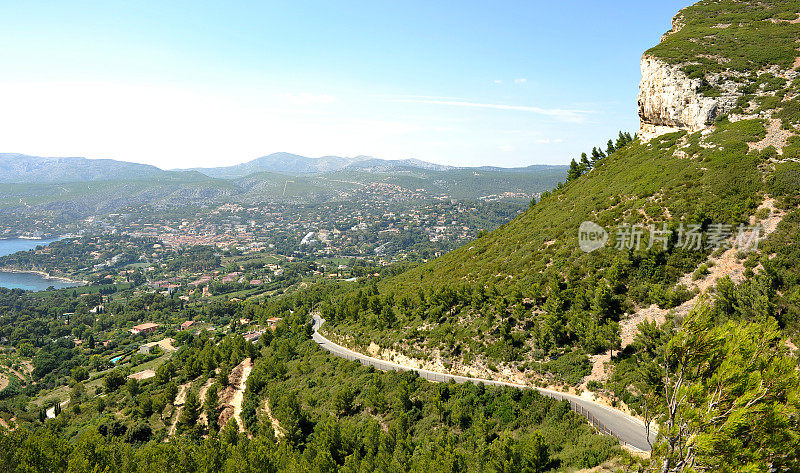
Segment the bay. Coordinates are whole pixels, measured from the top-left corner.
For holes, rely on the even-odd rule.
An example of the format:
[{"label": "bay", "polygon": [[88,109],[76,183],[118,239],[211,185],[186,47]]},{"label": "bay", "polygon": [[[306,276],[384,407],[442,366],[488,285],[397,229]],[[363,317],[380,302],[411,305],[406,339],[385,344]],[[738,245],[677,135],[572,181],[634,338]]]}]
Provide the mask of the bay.
[{"label": "bay", "polygon": [[[18,288],[26,290],[37,291],[46,290],[49,286],[59,289],[78,286],[80,284],[64,281],[65,280],[47,278],[38,273],[16,272],[4,271],[0,270],[0,287],[12,288]],[[8,255],[20,251],[25,251],[36,248],[38,246],[45,246],[59,239],[54,239],[33,240],[27,239],[10,239],[0,240],[0,256]]]}]

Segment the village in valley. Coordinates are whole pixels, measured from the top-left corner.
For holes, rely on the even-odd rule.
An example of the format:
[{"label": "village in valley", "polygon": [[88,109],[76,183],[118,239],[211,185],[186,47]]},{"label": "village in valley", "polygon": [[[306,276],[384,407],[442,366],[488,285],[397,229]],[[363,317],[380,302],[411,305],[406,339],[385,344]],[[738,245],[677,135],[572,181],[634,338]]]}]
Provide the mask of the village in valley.
[{"label": "village in valley", "polygon": [[[38,339],[26,339],[31,335],[7,330],[0,340],[0,397],[7,399],[26,392],[45,418],[53,418],[74,399],[105,398],[125,384],[134,390],[136,383],[166,382],[179,348],[203,341],[218,344],[237,336],[246,345],[257,346],[264,335],[278,330],[287,311],[256,315],[260,303],[327,281],[341,285],[371,280],[436,257],[503,223],[527,207],[516,194],[490,196],[474,202],[407,192],[398,186],[372,186],[360,190],[359,199],[371,193],[374,198],[355,203],[347,201],[310,205],[298,203],[226,204],[211,206],[165,208],[141,206],[83,218],[79,223],[62,226],[58,222],[37,220],[30,238],[62,237],[31,250],[0,257],[0,267],[7,270],[35,271],[68,282],[67,287],[26,294],[23,300],[42,314],[13,320],[51,321]],[[205,373],[208,379],[231,378],[221,383],[231,389],[219,405],[230,407],[229,419],[238,417],[248,372],[243,354],[220,375],[220,365]],[[173,435],[194,376],[183,376],[173,401],[162,407],[159,418],[167,435]],[[16,408],[0,409],[0,422],[10,428],[17,424]],[[203,403],[209,384],[194,387]],[[27,348],[40,346],[49,339],[35,359]],[[0,314],[5,327],[13,325],[9,314]],[[42,353],[52,351],[52,360]]]}]

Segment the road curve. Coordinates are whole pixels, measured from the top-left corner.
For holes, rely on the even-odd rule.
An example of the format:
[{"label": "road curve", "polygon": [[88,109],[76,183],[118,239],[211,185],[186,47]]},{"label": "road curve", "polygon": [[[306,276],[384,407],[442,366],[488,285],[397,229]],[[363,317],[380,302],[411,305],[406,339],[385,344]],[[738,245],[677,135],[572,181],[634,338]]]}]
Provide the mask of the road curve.
[{"label": "road curve", "polygon": [[[543,395],[568,402],[574,411],[584,416],[596,429],[602,433],[614,436],[623,444],[644,451],[650,451],[651,447],[647,440],[645,425],[642,421],[616,409],[573,395],[537,387],[492,380],[454,375],[406,366],[368,356],[348,349],[331,341],[317,331],[325,321],[316,313],[313,317],[313,340],[325,350],[336,356],[353,361],[357,361],[384,371],[415,371],[422,377],[431,381],[446,382],[452,379],[458,383],[470,382],[498,386],[506,386],[523,389],[528,388],[534,388]],[[650,440],[655,441],[655,433],[650,431]]]}]

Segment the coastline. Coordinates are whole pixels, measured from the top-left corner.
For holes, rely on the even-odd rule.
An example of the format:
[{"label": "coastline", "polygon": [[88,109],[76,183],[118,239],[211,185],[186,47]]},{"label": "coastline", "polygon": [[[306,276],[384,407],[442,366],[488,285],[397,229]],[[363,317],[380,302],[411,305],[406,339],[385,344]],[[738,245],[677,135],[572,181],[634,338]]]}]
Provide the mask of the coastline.
[{"label": "coastline", "polygon": [[58,276],[54,276],[48,273],[42,271],[34,270],[24,270],[0,267],[0,272],[12,273],[27,274],[36,274],[44,279],[57,281],[70,284],[85,285],[89,284],[89,281],[83,280],[76,280],[65,277]]},{"label": "coastline", "polygon": [[69,236],[54,235],[42,236],[36,237],[38,236],[16,235],[11,236],[4,236],[0,237],[0,241],[9,240],[13,240],[18,239],[18,240],[41,241],[56,241],[64,238],[68,238]]}]

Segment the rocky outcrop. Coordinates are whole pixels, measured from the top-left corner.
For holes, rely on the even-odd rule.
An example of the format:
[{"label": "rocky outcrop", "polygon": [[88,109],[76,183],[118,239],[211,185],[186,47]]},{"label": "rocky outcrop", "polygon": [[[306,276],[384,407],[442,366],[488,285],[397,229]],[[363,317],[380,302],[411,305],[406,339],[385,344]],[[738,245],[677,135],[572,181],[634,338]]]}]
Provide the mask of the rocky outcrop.
[{"label": "rocky outcrop", "polygon": [[682,29],[685,24],[685,21],[682,12],[680,12],[674,17],[673,17],[671,25],[671,29],[662,35],[661,40],[662,42],[671,35],[676,33]]},{"label": "rocky outcrop", "polygon": [[[703,129],[719,115],[727,112],[735,107],[739,94],[736,83],[721,74],[716,74],[702,78],[689,78],[680,64],[670,64],[660,59],[645,55],[642,59],[641,66],[642,78],[640,84],[638,98],[638,108],[640,120],[639,138],[644,142],[663,134],[680,130],[697,131]],[[710,87],[718,87],[722,92],[716,97],[706,97],[700,90],[703,85]]]}]

